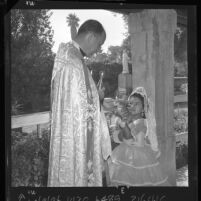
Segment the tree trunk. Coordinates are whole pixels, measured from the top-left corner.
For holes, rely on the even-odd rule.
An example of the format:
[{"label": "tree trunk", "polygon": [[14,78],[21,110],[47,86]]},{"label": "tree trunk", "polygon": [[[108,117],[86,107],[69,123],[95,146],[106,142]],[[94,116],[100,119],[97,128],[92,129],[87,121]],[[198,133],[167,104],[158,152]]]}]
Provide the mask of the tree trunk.
[{"label": "tree trunk", "polygon": [[77,34],[77,30],[76,26],[72,25],[71,28],[71,39],[74,40],[74,38],[75,38]]}]

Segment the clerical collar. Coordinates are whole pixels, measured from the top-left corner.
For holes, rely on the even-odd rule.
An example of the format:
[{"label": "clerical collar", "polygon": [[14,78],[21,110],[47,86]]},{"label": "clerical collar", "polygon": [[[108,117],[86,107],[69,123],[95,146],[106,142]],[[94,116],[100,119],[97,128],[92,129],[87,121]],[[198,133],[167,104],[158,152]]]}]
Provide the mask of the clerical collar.
[{"label": "clerical collar", "polygon": [[83,57],[87,56],[86,55],[82,49],[80,48],[79,44],[72,40],[72,42],[77,49],[79,50]]},{"label": "clerical collar", "polygon": [[84,58],[86,55],[82,49],[80,48],[79,48],[81,53]]}]

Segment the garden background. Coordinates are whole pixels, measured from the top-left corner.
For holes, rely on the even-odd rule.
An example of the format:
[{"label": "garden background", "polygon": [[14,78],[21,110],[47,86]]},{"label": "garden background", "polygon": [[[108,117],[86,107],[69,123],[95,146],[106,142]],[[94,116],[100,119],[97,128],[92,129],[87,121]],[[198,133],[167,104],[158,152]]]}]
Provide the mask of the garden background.
[{"label": "garden background", "polygon": [[[50,110],[50,86],[52,69],[54,64],[55,53],[51,51],[54,43],[53,38],[54,33],[50,24],[51,11],[47,10],[20,10],[16,9],[11,11],[11,103],[11,112],[13,116],[42,112]],[[25,131],[21,128],[17,128],[11,130],[12,176],[12,186],[47,186],[47,180],[48,161],[49,145],[49,140],[50,134],[48,128],[44,129],[40,137],[35,131],[30,133]],[[90,58],[84,60],[91,71],[96,84],[99,79],[99,72],[104,70],[105,74],[103,81],[106,89],[105,93],[105,97],[109,97],[114,98],[118,85],[118,76],[122,71],[122,52],[124,48],[129,52],[128,56],[131,57],[129,44],[130,38],[129,33],[125,33],[125,38],[120,46],[109,46],[106,54],[101,49]],[[174,95],[187,94],[188,73],[187,50],[187,32],[186,27],[177,27],[175,34],[175,63],[174,67],[175,77],[182,77],[182,79],[175,79]],[[175,104],[174,119],[174,128],[175,134],[188,132],[188,112],[187,103]],[[176,162],[177,169],[185,166],[188,162],[188,141],[186,137],[179,137],[177,141]],[[74,28],[79,26],[79,19],[75,14],[66,15],[66,26],[70,26],[72,32]],[[126,28],[128,25],[128,20],[126,15],[122,15]],[[131,64],[128,70],[132,71]]]}]

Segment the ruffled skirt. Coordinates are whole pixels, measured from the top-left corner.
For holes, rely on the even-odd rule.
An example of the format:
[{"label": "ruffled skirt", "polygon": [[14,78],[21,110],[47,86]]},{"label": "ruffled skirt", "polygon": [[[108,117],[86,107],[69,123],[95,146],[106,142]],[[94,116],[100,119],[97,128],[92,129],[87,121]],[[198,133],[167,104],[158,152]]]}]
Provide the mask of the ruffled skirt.
[{"label": "ruffled skirt", "polygon": [[169,178],[163,174],[161,170],[161,166],[156,157],[158,153],[154,152],[148,144],[143,147],[139,147],[134,145],[129,145],[122,143],[114,149],[111,157],[108,162],[111,186],[117,186],[121,185],[132,186],[170,186],[167,180]]}]

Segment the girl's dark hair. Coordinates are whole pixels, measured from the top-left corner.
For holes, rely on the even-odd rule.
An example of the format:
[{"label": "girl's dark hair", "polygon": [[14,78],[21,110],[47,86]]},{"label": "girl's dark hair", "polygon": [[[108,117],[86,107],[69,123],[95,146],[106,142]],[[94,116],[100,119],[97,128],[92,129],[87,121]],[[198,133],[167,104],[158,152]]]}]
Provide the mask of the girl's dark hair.
[{"label": "girl's dark hair", "polygon": [[80,27],[77,34],[78,35],[85,33],[92,32],[96,34],[100,35],[104,33],[106,37],[106,33],[101,23],[95,20],[88,20],[84,22]]},{"label": "girl's dark hair", "polygon": [[[139,98],[142,104],[143,110],[144,108],[144,98],[141,94],[137,93],[135,93],[130,97],[135,97]],[[145,113],[144,113],[142,117],[145,118],[146,118]]]}]

